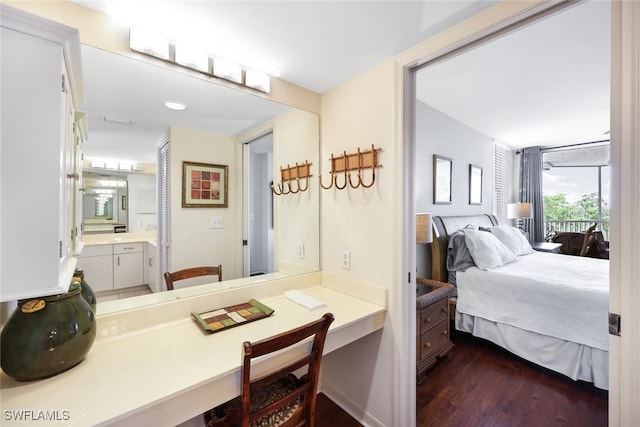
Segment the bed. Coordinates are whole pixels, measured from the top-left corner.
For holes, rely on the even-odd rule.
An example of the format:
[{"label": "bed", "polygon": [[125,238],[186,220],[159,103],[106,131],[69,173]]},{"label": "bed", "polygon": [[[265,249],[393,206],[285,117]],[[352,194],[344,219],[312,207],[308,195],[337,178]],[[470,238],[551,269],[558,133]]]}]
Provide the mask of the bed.
[{"label": "bed", "polygon": [[455,285],[454,297],[456,329],[490,341],[529,361],[577,380],[587,381],[602,389],[608,389],[608,319],[609,267],[608,260],[534,251],[519,230],[513,227],[501,226],[493,215],[476,215],[472,216],[433,216],[434,240],[432,246],[432,279]]}]

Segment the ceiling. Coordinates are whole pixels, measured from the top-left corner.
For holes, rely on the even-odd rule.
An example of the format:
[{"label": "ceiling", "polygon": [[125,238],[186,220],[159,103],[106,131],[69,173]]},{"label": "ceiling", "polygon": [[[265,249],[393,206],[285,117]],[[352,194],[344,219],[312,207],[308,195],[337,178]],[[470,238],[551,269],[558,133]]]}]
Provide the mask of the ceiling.
[{"label": "ceiling", "polygon": [[[595,1],[602,6],[596,12],[578,13],[579,6],[508,36],[474,51],[420,71],[418,79],[418,98],[446,114],[489,136],[514,147],[537,144],[551,145],[562,142],[602,139],[602,133],[608,129],[609,44],[608,2]],[[379,63],[493,4],[498,1],[188,1],[167,0],[154,3],[144,16],[174,40],[184,40],[191,34],[197,34],[200,39],[218,40],[218,50],[251,52],[257,58],[275,65],[280,71],[280,78],[319,93],[324,93]],[[92,88],[87,90],[88,107],[98,97],[114,96],[124,74],[117,74],[107,63],[93,67],[96,74],[85,69],[85,79]],[[229,100],[224,111],[209,109],[207,118],[198,110],[190,108],[181,113],[185,124],[208,121],[210,130],[232,135],[243,127],[230,116],[234,104]],[[139,98],[128,94],[172,88],[177,85],[144,79],[136,81],[130,79],[118,96],[125,98],[130,113],[152,112],[155,117],[161,112],[137,105]],[[75,0],[78,4],[105,12],[110,5],[124,3],[113,0]],[[134,146],[130,140],[105,136],[100,137],[110,141],[111,147],[103,144],[104,153],[118,154],[119,145]],[[91,106],[86,110],[94,120],[108,114],[131,120],[127,111],[99,110]],[[89,127],[91,145],[95,144],[101,129],[95,123]],[[550,130],[554,138],[538,137],[538,128]],[[181,95],[180,99],[188,104],[201,102]],[[145,3],[131,0],[125,4],[131,8]],[[148,119],[149,113],[135,120],[140,126]],[[187,24],[187,28],[178,28],[179,23]],[[591,138],[598,131],[600,138]],[[191,113],[199,116],[188,119]]]},{"label": "ceiling", "polygon": [[570,8],[473,49],[418,71],[417,81],[417,99],[485,135],[515,148],[540,145],[547,146],[574,144],[608,139],[610,115],[610,5],[607,1],[591,1]]},{"label": "ceiling", "polygon": [[282,79],[319,93],[323,93],[419,42],[497,2],[493,0],[472,1],[468,0],[445,1],[361,1],[327,0],[293,1],[266,0],[250,1],[204,1],[162,0],[153,2],[137,0],[73,0],[78,4],[103,12],[126,3],[128,12],[137,12],[145,5],[152,5],[140,13],[132,13],[128,20],[134,24],[153,28],[175,41],[197,42],[210,53],[231,56],[238,52],[243,56],[270,63],[278,68]]}]

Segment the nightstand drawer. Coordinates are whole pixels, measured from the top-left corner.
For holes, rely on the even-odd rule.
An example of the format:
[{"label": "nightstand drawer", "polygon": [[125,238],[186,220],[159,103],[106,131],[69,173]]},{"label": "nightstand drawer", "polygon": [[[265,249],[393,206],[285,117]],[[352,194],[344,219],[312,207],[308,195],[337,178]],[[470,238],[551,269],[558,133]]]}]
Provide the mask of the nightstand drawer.
[{"label": "nightstand drawer", "polygon": [[420,359],[424,359],[428,357],[430,353],[437,350],[441,344],[448,342],[449,338],[448,331],[448,321],[442,321],[436,324],[435,324],[433,328],[427,332],[422,334],[420,338]]},{"label": "nightstand drawer", "polygon": [[431,306],[426,308],[421,311],[421,325],[419,329],[421,332],[425,332],[432,327],[438,323],[444,320],[448,320],[448,299],[444,299],[435,303]]}]

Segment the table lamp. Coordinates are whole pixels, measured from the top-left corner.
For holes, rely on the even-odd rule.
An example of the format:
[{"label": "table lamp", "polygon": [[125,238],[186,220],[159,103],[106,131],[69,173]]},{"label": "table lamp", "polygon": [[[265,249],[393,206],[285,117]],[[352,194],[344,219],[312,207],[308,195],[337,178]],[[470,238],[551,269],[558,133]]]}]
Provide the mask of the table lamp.
[{"label": "table lamp", "polygon": [[433,236],[431,219],[431,215],[427,213],[417,213],[416,216],[416,244],[425,244],[433,242]]},{"label": "table lamp", "polygon": [[507,218],[512,219],[516,219],[516,227],[524,232],[523,223],[523,219],[528,219],[533,218],[533,207],[531,203],[523,203],[519,202],[517,203],[509,203],[507,206]]}]

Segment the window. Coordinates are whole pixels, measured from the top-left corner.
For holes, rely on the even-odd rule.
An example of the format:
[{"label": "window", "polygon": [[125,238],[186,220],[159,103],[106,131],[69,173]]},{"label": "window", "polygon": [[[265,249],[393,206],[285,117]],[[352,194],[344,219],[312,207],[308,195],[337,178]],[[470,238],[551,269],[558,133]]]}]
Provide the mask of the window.
[{"label": "window", "polygon": [[551,150],[543,154],[544,169],[543,174],[543,185],[545,228],[545,233],[559,232],[563,231],[582,232],[594,223],[597,223],[597,229],[603,232],[604,237],[608,240],[609,218],[609,208],[610,170],[607,144],[596,151],[594,146],[589,145],[584,148],[560,150]]}]

